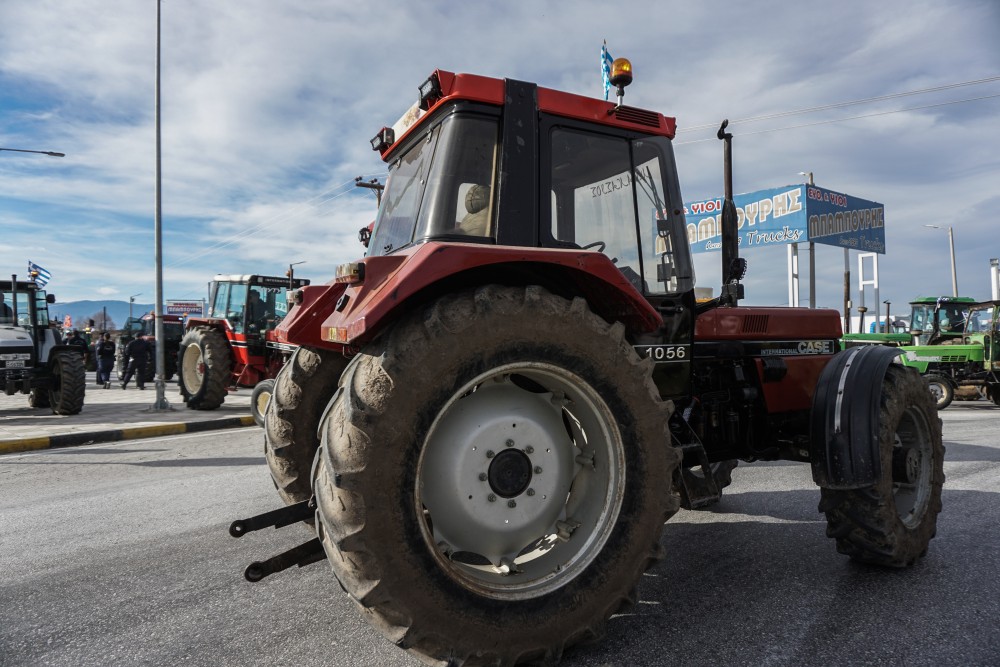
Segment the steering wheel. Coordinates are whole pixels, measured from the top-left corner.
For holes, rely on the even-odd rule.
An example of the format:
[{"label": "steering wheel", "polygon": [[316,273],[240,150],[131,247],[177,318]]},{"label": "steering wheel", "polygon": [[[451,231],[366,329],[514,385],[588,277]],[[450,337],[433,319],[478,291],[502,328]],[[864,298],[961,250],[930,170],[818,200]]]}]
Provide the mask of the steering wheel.
[{"label": "steering wheel", "polygon": [[596,241],[583,246],[580,248],[585,250],[593,248],[597,248],[597,251],[603,253],[606,248],[606,243],[602,241]]}]

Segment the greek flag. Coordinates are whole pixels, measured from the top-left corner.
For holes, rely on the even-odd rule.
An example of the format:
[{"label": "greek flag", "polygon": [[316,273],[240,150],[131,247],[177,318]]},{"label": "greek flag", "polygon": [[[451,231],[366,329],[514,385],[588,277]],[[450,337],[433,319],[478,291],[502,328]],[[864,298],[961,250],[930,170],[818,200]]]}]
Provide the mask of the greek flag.
[{"label": "greek flag", "polygon": [[601,49],[601,63],[604,91],[604,98],[607,102],[611,85],[610,79],[611,73],[611,68],[613,60],[606,47],[606,40]]},{"label": "greek flag", "polygon": [[43,287],[48,283],[51,278],[51,273],[47,270],[29,260],[28,263],[28,272],[32,279],[39,287]]}]

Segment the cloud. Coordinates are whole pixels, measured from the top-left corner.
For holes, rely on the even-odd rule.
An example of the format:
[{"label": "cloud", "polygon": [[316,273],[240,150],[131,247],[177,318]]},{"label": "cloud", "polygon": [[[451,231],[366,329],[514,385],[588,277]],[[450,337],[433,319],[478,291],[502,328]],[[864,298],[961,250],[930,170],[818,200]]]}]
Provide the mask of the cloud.
[{"label": "cloud", "polygon": [[[356,231],[375,217],[372,194],[350,187],[353,177],[387,172],[366,142],[378,128],[395,120],[415,99],[416,87],[435,67],[515,78],[590,96],[601,95],[597,53],[604,38],[613,54],[632,58],[637,75],[626,102],[677,116],[680,129],[978,79],[1000,74],[1000,12],[995,3],[970,0],[952,3],[848,0],[838,4],[772,2],[622,3],[544,1],[491,4],[414,1],[376,13],[358,3],[304,0],[223,2],[163,2],[161,74],[163,273],[166,299],[200,296],[214,273],[282,273],[291,261],[305,261],[301,274],[325,282],[337,264],[361,255]],[[155,4],[105,0],[99,12],[84,0],[36,0],[4,5],[0,31],[0,146],[64,151],[65,159],[0,153],[0,271],[15,272],[30,258],[50,269],[62,300],[84,299],[111,288],[122,294],[153,293],[155,161],[154,85]],[[735,188],[744,192],[800,181],[799,171],[812,171],[822,186],[885,203],[889,254],[880,259],[882,293],[897,301],[950,289],[949,260],[939,233],[922,224],[954,225],[960,286],[974,296],[987,295],[989,243],[998,160],[987,139],[1000,106],[999,98],[792,129],[783,128],[1000,92],[996,83],[771,120],[733,124]],[[682,189],[689,201],[716,196],[722,189],[721,147],[708,129],[680,133],[676,149]],[[759,257],[751,252],[747,291],[750,303],[779,304],[788,301],[784,249]],[[817,249],[817,292],[820,303],[837,307],[842,298],[843,257],[838,248]],[[699,258],[700,285],[717,287],[717,258]]]}]

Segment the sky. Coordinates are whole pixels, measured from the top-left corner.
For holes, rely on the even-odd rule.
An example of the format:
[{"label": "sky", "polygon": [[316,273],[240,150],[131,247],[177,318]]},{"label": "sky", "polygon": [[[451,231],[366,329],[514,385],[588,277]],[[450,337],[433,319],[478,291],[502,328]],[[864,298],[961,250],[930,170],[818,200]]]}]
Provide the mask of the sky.
[{"label": "sky", "polygon": [[[722,146],[713,135],[725,117],[733,136],[735,193],[802,183],[811,171],[818,186],[885,204],[886,254],[879,257],[880,298],[904,314],[914,296],[951,294],[948,226],[953,232],[960,295],[990,298],[989,260],[1000,255],[1000,2],[990,0],[699,1],[616,2],[560,1],[358,3],[352,0],[164,0],[161,5],[160,103],[163,296],[167,299],[201,299],[215,273],[283,274],[293,262],[298,276],[326,283],[338,264],[362,257],[357,231],[376,217],[374,194],[353,186],[355,176],[384,180],[387,170],[368,142],[381,127],[392,124],[416,99],[417,86],[435,69],[517,79],[588,96],[604,97],[598,54],[605,39],[612,56],[630,58],[636,75],[625,103],[677,117],[676,157],[685,201],[718,197],[723,189]],[[4,0],[0,5],[0,148],[65,152],[65,158],[0,150],[0,275],[24,274],[29,259],[52,273],[48,288],[62,302],[89,299],[154,300],[156,0]],[[747,251],[746,301],[750,305],[788,305],[786,249]],[[842,309],[844,260],[841,248],[816,246],[816,305]],[[718,254],[697,256],[698,285],[719,290]],[[801,247],[800,305],[808,305],[808,263]],[[857,306],[857,253],[851,254]]]}]

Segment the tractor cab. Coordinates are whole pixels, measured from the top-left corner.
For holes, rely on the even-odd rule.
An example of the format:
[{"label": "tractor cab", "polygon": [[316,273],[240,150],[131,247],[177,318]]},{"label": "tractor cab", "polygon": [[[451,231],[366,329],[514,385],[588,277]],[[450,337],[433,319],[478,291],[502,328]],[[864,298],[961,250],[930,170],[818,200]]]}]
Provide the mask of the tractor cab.
[{"label": "tractor cab", "polygon": [[287,312],[288,304],[286,295],[289,290],[310,284],[308,280],[254,275],[216,275],[210,286],[209,317],[225,320],[230,331],[238,337],[244,337],[249,345],[264,345],[268,332],[273,330]]},{"label": "tractor cab", "polygon": [[910,332],[915,345],[930,345],[952,342],[957,343],[962,341],[962,337],[966,330],[970,307],[976,303],[975,299],[964,297],[921,297],[911,302]]}]

